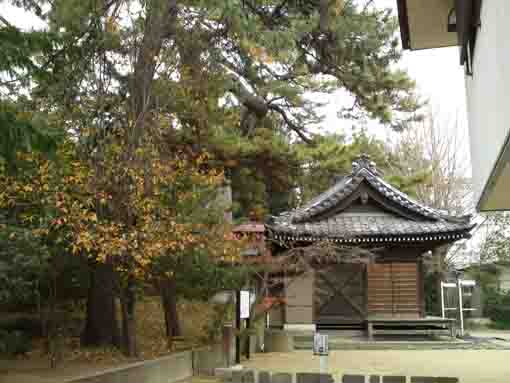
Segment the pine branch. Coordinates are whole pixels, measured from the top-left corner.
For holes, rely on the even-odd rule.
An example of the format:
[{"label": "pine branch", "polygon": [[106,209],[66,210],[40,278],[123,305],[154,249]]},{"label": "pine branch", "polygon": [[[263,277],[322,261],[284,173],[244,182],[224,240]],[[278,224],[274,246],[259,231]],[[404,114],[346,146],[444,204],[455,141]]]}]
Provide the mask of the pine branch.
[{"label": "pine branch", "polygon": [[306,132],[304,128],[299,126],[292,121],[283,108],[275,104],[269,104],[269,109],[278,113],[279,113],[289,128],[297,134],[302,140],[308,144],[312,145],[313,143],[312,139],[311,139],[305,134]]},{"label": "pine branch", "polygon": [[16,28],[11,24],[1,15],[0,16],[0,22],[4,23],[6,27],[11,28],[18,29]]}]

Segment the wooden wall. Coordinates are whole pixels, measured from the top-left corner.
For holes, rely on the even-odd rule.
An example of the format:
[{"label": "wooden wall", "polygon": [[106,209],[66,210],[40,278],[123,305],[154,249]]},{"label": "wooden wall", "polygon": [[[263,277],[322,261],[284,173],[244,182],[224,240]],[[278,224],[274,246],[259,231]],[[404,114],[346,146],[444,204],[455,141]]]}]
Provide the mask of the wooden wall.
[{"label": "wooden wall", "polygon": [[280,328],[285,324],[285,306],[281,305],[277,305],[279,306],[274,307],[269,310],[269,327],[273,327]]},{"label": "wooden wall", "polygon": [[314,271],[312,270],[299,277],[292,279],[287,286],[286,293],[285,319],[287,324],[313,324],[313,305],[314,283]]},{"label": "wooden wall", "polygon": [[414,262],[399,262],[375,263],[368,265],[367,272],[368,293],[367,294],[368,312],[369,316],[394,317],[420,317],[422,310],[422,303],[420,283],[421,279],[419,261]]}]

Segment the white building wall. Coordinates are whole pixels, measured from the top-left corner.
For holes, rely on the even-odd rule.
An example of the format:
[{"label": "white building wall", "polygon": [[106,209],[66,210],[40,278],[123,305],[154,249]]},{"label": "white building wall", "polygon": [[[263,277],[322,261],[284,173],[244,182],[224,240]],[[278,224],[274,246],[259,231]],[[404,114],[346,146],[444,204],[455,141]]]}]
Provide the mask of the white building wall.
[{"label": "white building wall", "polygon": [[478,33],[473,61],[473,76],[466,76],[467,103],[473,170],[473,177],[475,192],[475,201],[478,201],[482,191],[491,173],[510,128],[510,0],[490,0],[482,2],[481,17],[481,26]]}]

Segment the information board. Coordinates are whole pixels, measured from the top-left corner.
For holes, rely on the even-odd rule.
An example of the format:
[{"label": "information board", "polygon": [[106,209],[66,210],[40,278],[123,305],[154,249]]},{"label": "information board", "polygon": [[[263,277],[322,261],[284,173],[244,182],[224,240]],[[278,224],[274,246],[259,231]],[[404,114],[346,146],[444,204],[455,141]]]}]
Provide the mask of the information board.
[{"label": "information board", "polygon": [[325,334],[315,333],[314,338],[314,345],[313,352],[314,350],[314,355],[328,355],[329,353],[328,340],[328,335]]},{"label": "information board", "polygon": [[247,290],[241,290],[240,293],[240,318],[243,319],[248,319],[250,316],[250,292]]}]

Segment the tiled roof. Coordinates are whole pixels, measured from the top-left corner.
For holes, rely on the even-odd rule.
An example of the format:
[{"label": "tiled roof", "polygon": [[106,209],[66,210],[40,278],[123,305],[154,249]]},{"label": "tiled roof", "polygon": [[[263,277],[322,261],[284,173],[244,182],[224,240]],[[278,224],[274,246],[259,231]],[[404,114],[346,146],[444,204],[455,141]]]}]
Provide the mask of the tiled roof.
[{"label": "tiled roof", "polygon": [[315,237],[320,238],[346,238],[376,236],[420,236],[430,234],[441,234],[468,231],[474,226],[467,222],[452,222],[442,219],[434,221],[413,221],[402,217],[387,215],[388,216],[379,215],[347,216],[340,214],[321,221],[306,223],[299,223],[295,224],[284,219],[276,219],[273,224],[268,224],[269,230],[290,236],[294,235]]},{"label": "tiled roof", "polygon": [[[366,156],[362,156],[354,163],[351,175],[343,178],[332,187],[302,207],[270,219],[266,225],[270,232],[277,233],[286,236],[295,236],[311,238],[329,238],[333,239],[390,236],[426,236],[432,234],[448,234],[461,233],[463,237],[468,235],[468,231],[474,226],[470,221],[470,217],[456,217],[448,216],[439,211],[419,203],[386,182],[379,175],[374,163]],[[391,213],[344,213],[340,212],[333,215],[327,213],[356,191],[364,181],[379,194],[396,206],[403,212],[412,214],[417,219],[412,219],[405,216]],[[321,219],[320,215],[328,217]]]}]

